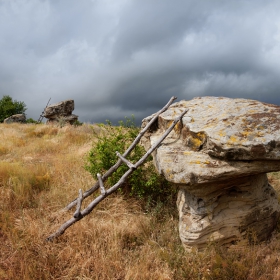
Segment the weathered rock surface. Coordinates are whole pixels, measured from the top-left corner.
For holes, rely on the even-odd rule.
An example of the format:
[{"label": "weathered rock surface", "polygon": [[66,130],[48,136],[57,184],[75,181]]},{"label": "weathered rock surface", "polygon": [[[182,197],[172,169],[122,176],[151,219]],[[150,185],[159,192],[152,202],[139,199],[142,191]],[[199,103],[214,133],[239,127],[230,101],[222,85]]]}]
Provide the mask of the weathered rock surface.
[{"label": "weathered rock surface", "polygon": [[216,184],[208,184],[204,186],[205,190],[209,188],[212,192],[202,195],[197,196],[194,192],[181,188],[178,195],[177,204],[179,215],[179,227],[180,237],[183,243],[188,247],[194,246],[202,250],[209,242],[216,241],[221,245],[229,245],[239,243],[246,243],[250,237],[255,241],[261,241],[268,240],[272,232],[276,227],[279,217],[279,206],[276,194],[272,186],[268,183],[266,174],[259,174],[246,177],[242,177],[230,180],[232,181]]},{"label": "weathered rock surface", "polygon": [[26,118],[25,114],[15,114],[17,115],[13,115],[9,117],[4,120],[4,123],[24,123],[26,122]]},{"label": "weathered rock surface", "polygon": [[72,124],[76,121],[78,120],[78,116],[73,114],[66,116],[57,116],[54,118],[50,118],[48,121],[48,123],[65,122],[66,123]]},{"label": "weathered rock surface", "polygon": [[53,104],[45,108],[44,113],[44,117],[49,118],[53,118],[58,115],[60,116],[64,116],[71,115],[74,109],[74,100],[66,100],[55,104]]},{"label": "weathered rock surface", "polygon": [[72,113],[74,109],[74,100],[67,100],[54,104],[53,104],[45,108],[43,116],[48,119],[48,122],[52,123],[54,122],[63,121],[67,123],[73,124],[74,122],[78,120],[78,116],[73,114]]},{"label": "weathered rock surface", "polygon": [[[205,247],[210,240],[220,241],[224,245],[244,239],[246,231],[253,230],[260,241],[267,239],[273,230],[280,212],[278,201],[274,191],[267,181],[265,172],[280,171],[280,107],[275,105],[267,104],[252,100],[209,97],[202,97],[187,101],[180,101],[170,106],[168,110],[161,114],[153,130],[146,134],[142,142],[147,150],[159,138],[177,116],[187,108],[190,109],[181,121],[154,153],[154,162],[159,172],[164,175],[167,180],[179,186],[178,205],[180,220],[180,235],[183,243],[187,246]],[[143,126],[151,118],[149,117],[143,120]]]}]

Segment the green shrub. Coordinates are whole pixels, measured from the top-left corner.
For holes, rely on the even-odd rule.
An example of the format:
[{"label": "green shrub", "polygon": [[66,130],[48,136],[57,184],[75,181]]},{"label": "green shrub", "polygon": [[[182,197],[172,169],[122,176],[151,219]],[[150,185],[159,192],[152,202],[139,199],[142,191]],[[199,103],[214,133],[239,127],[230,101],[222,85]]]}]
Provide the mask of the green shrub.
[{"label": "green shrub", "polygon": [[0,122],[2,123],[4,120],[5,119],[13,115],[18,114],[23,114],[26,110],[26,106],[24,102],[19,102],[15,100],[13,100],[10,96],[6,95],[2,97],[2,98],[0,101]]},{"label": "green shrub", "polygon": [[31,123],[38,124],[38,122],[32,118],[28,118],[26,121],[26,123]]},{"label": "green shrub", "polygon": [[78,120],[75,120],[73,124],[75,126],[81,126],[84,124]]},{"label": "green shrub", "polygon": [[[90,172],[96,180],[97,173],[103,174],[117,162],[116,150],[122,154],[123,154],[139,133],[139,128],[135,126],[133,117],[132,119],[126,118],[126,121],[120,121],[118,126],[113,126],[108,120],[106,125],[102,124],[98,125],[102,128],[102,132],[97,136],[98,140],[90,151],[86,159],[85,169]],[[152,162],[152,157],[150,156],[143,165],[139,166],[130,176],[122,187],[123,191],[139,198],[148,197],[153,200],[163,199],[173,193],[172,189],[164,177],[158,174]],[[120,178],[129,168],[123,163],[107,180],[107,187],[112,186],[117,183]],[[146,152],[142,146],[138,144],[126,159],[135,164]]]}]

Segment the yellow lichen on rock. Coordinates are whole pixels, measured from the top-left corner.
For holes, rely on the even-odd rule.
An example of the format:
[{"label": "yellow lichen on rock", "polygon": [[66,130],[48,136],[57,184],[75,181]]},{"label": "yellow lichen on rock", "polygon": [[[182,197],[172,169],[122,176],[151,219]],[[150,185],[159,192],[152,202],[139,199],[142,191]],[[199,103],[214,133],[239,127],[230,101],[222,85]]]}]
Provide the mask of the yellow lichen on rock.
[{"label": "yellow lichen on rock", "polygon": [[238,142],[238,138],[237,137],[232,135],[229,139],[229,141],[228,139],[229,144]]},{"label": "yellow lichen on rock", "polygon": [[240,133],[243,138],[249,138],[247,137],[251,135],[251,132],[247,131],[243,131]]},{"label": "yellow lichen on rock", "polygon": [[207,165],[211,163],[208,161],[203,161],[197,160],[195,161],[191,161],[187,163],[192,164],[201,164],[199,165],[203,164]]},{"label": "yellow lichen on rock", "polygon": [[188,145],[192,150],[197,151],[199,150],[204,143],[206,139],[206,135],[202,132],[200,132],[196,134],[194,133],[190,134],[189,138],[188,139]]},{"label": "yellow lichen on rock", "polygon": [[178,135],[181,131],[182,127],[182,126],[180,122],[179,122],[175,125],[174,130]]},{"label": "yellow lichen on rock", "polygon": [[194,150],[198,150],[201,145],[202,145],[202,141],[198,138],[190,137],[189,140],[189,146]]},{"label": "yellow lichen on rock", "polygon": [[217,134],[221,137],[225,137],[226,135],[225,131],[222,131],[222,130]]}]

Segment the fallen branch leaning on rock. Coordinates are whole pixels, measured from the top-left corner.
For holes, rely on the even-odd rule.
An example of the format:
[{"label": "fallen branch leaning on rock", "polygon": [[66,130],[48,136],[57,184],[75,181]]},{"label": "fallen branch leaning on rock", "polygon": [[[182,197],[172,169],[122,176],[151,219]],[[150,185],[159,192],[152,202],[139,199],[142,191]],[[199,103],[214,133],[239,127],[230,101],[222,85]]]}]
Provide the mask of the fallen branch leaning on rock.
[{"label": "fallen branch leaning on rock", "polygon": [[[73,217],[66,222],[54,233],[47,238],[47,241],[51,241],[55,238],[63,234],[65,230],[81,219],[87,215],[104,199],[109,195],[116,191],[125,181],[129,175],[143,163],[168,135],[172,131],[174,127],[183,117],[187,113],[188,109],[184,110],[173,122],[172,124],[159,139],[147,152],[138,162],[134,164],[130,162],[125,158],[134,148],[139,142],[141,138],[144,134],[151,126],[156,120],[161,113],[165,111],[176,98],[177,97],[172,97],[168,103],[157,113],[153,116],[149,122],[145,127],[138,135],[130,146],[122,156],[117,151],[116,153],[119,158],[116,164],[109,169],[103,176],[97,173],[98,180],[94,186],[90,189],[84,193],[82,193],[82,190],[79,190],[79,197],[72,202],[67,206],[65,210],[70,210],[73,206],[77,205],[77,208],[75,212]],[[129,167],[128,171],[123,175],[117,183],[107,190],[105,190],[103,182],[112,174],[116,171],[119,166],[124,163]],[[101,194],[92,201],[85,209],[81,211],[81,207],[83,200],[98,189],[100,189]]]}]

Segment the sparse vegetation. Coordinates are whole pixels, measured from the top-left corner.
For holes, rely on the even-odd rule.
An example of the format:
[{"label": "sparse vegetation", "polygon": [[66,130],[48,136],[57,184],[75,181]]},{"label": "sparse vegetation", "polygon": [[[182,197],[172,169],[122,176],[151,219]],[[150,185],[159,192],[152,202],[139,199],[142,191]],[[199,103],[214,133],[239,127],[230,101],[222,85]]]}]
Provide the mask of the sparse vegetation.
[{"label": "sparse vegetation", "polygon": [[[107,125],[99,124],[102,129],[102,133],[96,134],[97,141],[89,152],[86,164],[85,169],[90,172],[95,180],[97,172],[103,174],[112,166],[117,162],[118,158],[116,154],[117,151],[123,154],[139,133],[140,129],[135,124],[133,118],[126,118],[125,121],[120,121],[117,127],[111,125],[111,123],[107,120]],[[150,156],[144,165],[141,166],[134,171],[122,188],[126,193],[139,198],[143,198],[154,201],[159,200],[163,200],[175,193],[166,180],[156,172],[155,168],[152,162],[152,157]],[[136,163],[146,152],[142,146],[138,144],[127,158],[131,163]],[[108,184],[111,186],[117,183],[121,177],[129,168],[125,165],[121,165],[119,169],[108,178]]]},{"label": "sparse vegetation", "polygon": [[[78,189],[87,190],[94,182],[92,176],[84,169],[85,157],[92,148],[92,142],[98,143],[98,136],[91,131],[102,133],[102,127],[84,124],[80,126],[65,126],[61,128],[55,126],[39,124],[0,124],[0,262],[0,280],[54,279],[58,280],[67,279],[123,279],[127,280],[134,279],[178,279],[280,279],[280,233],[276,231],[270,243],[228,250],[209,244],[209,248],[202,253],[184,251],[178,235],[178,217],[175,203],[154,202],[148,211],[138,199],[118,193],[106,199],[88,216],[75,225],[53,243],[46,242],[45,238],[59,227],[62,222],[69,218],[72,213],[60,213],[61,209],[77,196]],[[271,173],[268,180],[280,194],[280,173]],[[117,128],[105,126],[112,131]],[[89,198],[83,203],[89,203]]]},{"label": "sparse vegetation", "polygon": [[38,124],[38,121],[37,121],[32,118],[28,118],[26,121],[26,123],[31,123]]}]

